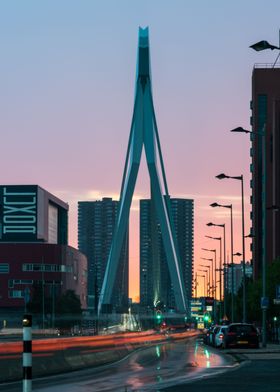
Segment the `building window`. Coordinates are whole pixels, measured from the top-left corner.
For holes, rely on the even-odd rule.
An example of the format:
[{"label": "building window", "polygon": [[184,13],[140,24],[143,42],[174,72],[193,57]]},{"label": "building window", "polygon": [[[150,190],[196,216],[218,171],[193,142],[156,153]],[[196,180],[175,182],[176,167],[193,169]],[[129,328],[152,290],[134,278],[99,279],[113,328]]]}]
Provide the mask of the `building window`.
[{"label": "building window", "polygon": [[24,292],[21,290],[10,290],[9,293],[9,298],[23,298],[24,296]]},{"label": "building window", "polygon": [[0,263],[0,274],[5,274],[10,272],[9,268],[9,264],[7,263]]},{"label": "building window", "polygon": [[42,265],[40,264],[33,264],[32,269],[34,271],[42,271]]},{"label": "building window", "polygon": [[22,266],[22,270],[25,271],[33,271],[33,264],[23,264]]},{"label": "building window", "polygon": [[57,244],[58,242],[58,208],[55,206],[51,204],[49,204],[48,213],[49,224],[48,233],[48,242],[53,244]]},{"label": "building window", "polygon": [[8,281],[13,283],[14,284],[10,287],[14,287],[14,285],[20,285],[18,284],[27,285],[31,285],[33,284],[33,280],[26,280],[28,279],[18,280],[19,279],[15,280],[16,279]]},{"label": "building window", "polygon": [[27,271],[33,271],[38,272],[36,271],[45,272],[73,272],[73,268],[74,267],[65,265],[49,264],[35,263],[33,264],[23,264],[22,266],[22,270],[26,272]]},{"label": "building window", "polygon": [[[45,264],[43,266],[43,270],[46,272],[52,272],[56,270],[55,265]],[[40,270],[42,270],[42,266],[39,267],[41,267]]]}]

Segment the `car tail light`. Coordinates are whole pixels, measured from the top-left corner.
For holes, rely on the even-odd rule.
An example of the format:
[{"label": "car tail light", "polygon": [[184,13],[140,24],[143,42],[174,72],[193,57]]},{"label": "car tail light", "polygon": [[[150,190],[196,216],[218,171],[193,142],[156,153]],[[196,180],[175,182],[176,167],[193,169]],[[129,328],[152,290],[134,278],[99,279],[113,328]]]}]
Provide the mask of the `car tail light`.
[{"label": "car tail light", "polygon": [[236,333],[234,332],[228,332],[227,335],[230,336],[236,336]]},{"label": "car tail light", "polygon": [[224,337],[223,333],[222,335],[221,333],[219,336],[220,339],[223,339]]}]

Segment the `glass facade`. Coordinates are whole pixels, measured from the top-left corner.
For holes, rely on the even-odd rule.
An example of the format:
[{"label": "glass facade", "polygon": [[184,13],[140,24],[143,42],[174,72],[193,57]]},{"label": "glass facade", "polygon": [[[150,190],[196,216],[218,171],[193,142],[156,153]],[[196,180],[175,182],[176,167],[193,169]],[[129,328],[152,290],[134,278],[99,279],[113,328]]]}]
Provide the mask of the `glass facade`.
[{"label": "glass facade", "polygon": [[[140,200],[140,302],[142,306],[152,308],[159,302],[170,308],[175,308],[175,299],[168,266],[159,223],[151,200]],[[193,255],[193,200],[185,199],[170,199],[173,222],[173,229],[180,262],[180,271],[185,288],[186,296],[187,301],[191,300],[192,293]]]},{"label": "glass facade", "polygon": [[[108,198],[104,198],[99,201],[80,201],[78,204],[78,249],[88,257],[88,298],[89,308],[95,312],[97,311],[98,302],[101,289],[111,246],[118,209],[118,202]],[[118,311],[127,310],[128,304],[128,229],[127,229],[120,257],[120,261],[112,297],[112,308]]]}]

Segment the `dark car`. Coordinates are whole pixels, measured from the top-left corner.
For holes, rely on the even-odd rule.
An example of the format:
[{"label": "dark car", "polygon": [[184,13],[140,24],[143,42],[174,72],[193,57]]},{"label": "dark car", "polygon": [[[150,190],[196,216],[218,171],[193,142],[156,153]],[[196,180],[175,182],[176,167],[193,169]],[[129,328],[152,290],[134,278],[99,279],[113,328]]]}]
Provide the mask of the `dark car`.
[{"label": "dark car", "polygon": [[223,343],[223,347],[225,348],[241,346],[242,347],[250,347],[259,348],[259,336],[258,332],[256,328],[253,324],[238,323],[230,324],[225,332]]}]

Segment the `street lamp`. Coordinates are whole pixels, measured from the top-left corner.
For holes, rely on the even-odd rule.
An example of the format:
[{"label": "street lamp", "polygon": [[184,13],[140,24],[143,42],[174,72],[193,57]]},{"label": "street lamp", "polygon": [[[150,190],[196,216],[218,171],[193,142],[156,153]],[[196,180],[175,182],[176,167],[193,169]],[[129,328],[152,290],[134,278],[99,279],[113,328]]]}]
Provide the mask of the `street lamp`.
[{"label": "street lamp", "polygon": [[197,274],[197,277],[203,277],[204,279],[204,298],[205,296],[205,291],[206,293],[205,286],[205,275],[203,275]]},{"label": "street lamp", "polygon": [[[249,134],[258,135],[262,137],[262,191],[261,195],[262,199],[262,297],[261,301],[262,315],[262,346],[266,347],[266,312],[267,308],[266,301],[266,139],[265,124],[262,132],[258,131],[250,131],[240,127],[236,128],[230,131],[233,132],[244,133]],[[263,50],[262,48],[258,50]],[[256,48],[252,48],[256,50]]]},{"label": "street lamp", "polygon": [[[207,288],[206,293],[208,297],[208,292],[210,284],[210,265],[207,265],[199,264],[200,267],[209,268],[206,270],[199,269],[198,271],[202,272],[206,272],[207,274],[206,279],[207,281],[206,284],[207,282],[206,286]],[[208,274],[209,272],[209,276]]]},{"label": "street lamp", "polygon": [[[254,49],[256,51],[260,51],[267,50],[267,49],[274,50],[275,49],[280,50],[280,30],[279,33],[279,47],[275,46],[276,45],[271,45],[268,41],[264,40],[258,42],[250,46],[250,48]],[[274,68],[280,55],[280,51],[278,55],[279,56],[277,56],[272,68]]]},{"label": "street lamp", "polygon": [[[223,228],[224,242],[224,264],[223,262],[224,270],[224,315],[226,315],[226,285],[227,287],[226,281],[227,283],[226,276],[227,276],[226,271],[226,239],[225,228],[225,224],[215,224],[211,222],[210,222],[206,224],[208,227],[221,227]],[[221,281],[221,277],[220,275],[220,279]]]},{"label": "street lamp", "polygon": [[[233,264],[233,219],[232,204],[226,205],[222,205],[218,203],[215,202],[209,205],[214,208],[218,207],[221,208],[225,208],[230,209],[231,230],[231,261]],[[231,322],[234,322],[234,296],[232,291],[231,294]],[[232,279],[231,283],[233,288],[233,270],[232,273]]]},{"label": "street lamp", "polygon": [[212,270],[213,286],[213,291],[214,301],[215,303],[216,295],[216,249],[212,249],[202,248],[202,250],[210,252],[213,252],[214,254],[214,266]]},{"label": "street lamp", "polygon": [[[205,236],[205,237],[211,239],[220,241],[220,252],[219,269],[220,275],[219,288],[219,292],[220,302],[221,300],[221,294],[222,290],[221,283],[221,279],[222,263],[222,238],[220,237],[214,237],[206,235]],[[216,271],[217,271],[216,267],[215,270]]]},{"label": "street lamp", "polygon": [[[214,319],[216,322],[216,302],[217,296],[216,291],[217,287],[216,276],[216,249],[212,249],[202,248],[202,250],[215,253],[214,254],[214,275],[213,273],[214,278],[213,295],[214,299],[213,304],[213,309]],[[212,265],[213,267],[213,264]]]},{"label": "street lamp", "polygon": [[207,276],[207,296],[210,296],[210,270],[211,266],[209,265],[199,264],[200,267],[208,268],[207,273],[208,273]]},{"label": "street lamp", "polygon": [[264,40],[262,40],[250,46],[250,48],[254,49],[256,51],[260,51],[268,49],[275,50],[273,49],[277,49],[279,50],[280,48],[276,46],[269,44],[269,42]]},{"label": "street lamp", "polygon": [[216,278],[216,271],[220,272],[219,273],[219,301],[220,299],[219,308],[219,315],[220,321],[222,318],[222,311],[221,304],[222,298],[221,294],[222,290],[222,238],[220,237],[214,237],[206,235],[204,236],[207,237],[207,238],[220,241],[220,253],[219,264],[219,268],[218,270],[215,265],[215,276]]},{"label": "street lamp", "polygon": [[231,179],[240,180],[241,182],[241,193],[242,213],[242,243],[243,263],[242,273],[243,277],[243,321],[245,324],[246,320],[246,276],[245,265],[246,261],[245,252],[245,224],[244,203],[244,186],[243,175],[237,176],[229,176],[223,173],[220,174],[215,177],[221,180],[222,179]]},{"label": "street lamp", "polygon": [[214,261],[213,258],[207,258],[201,257],[202,260],[209,261],[211,262],[212,270],[212,286],[210,286],[210,272],[209,275],[209,296],[210,294],[210,289],[211,287],[213,293],[214,285],[214,281],[213,262]]}]

